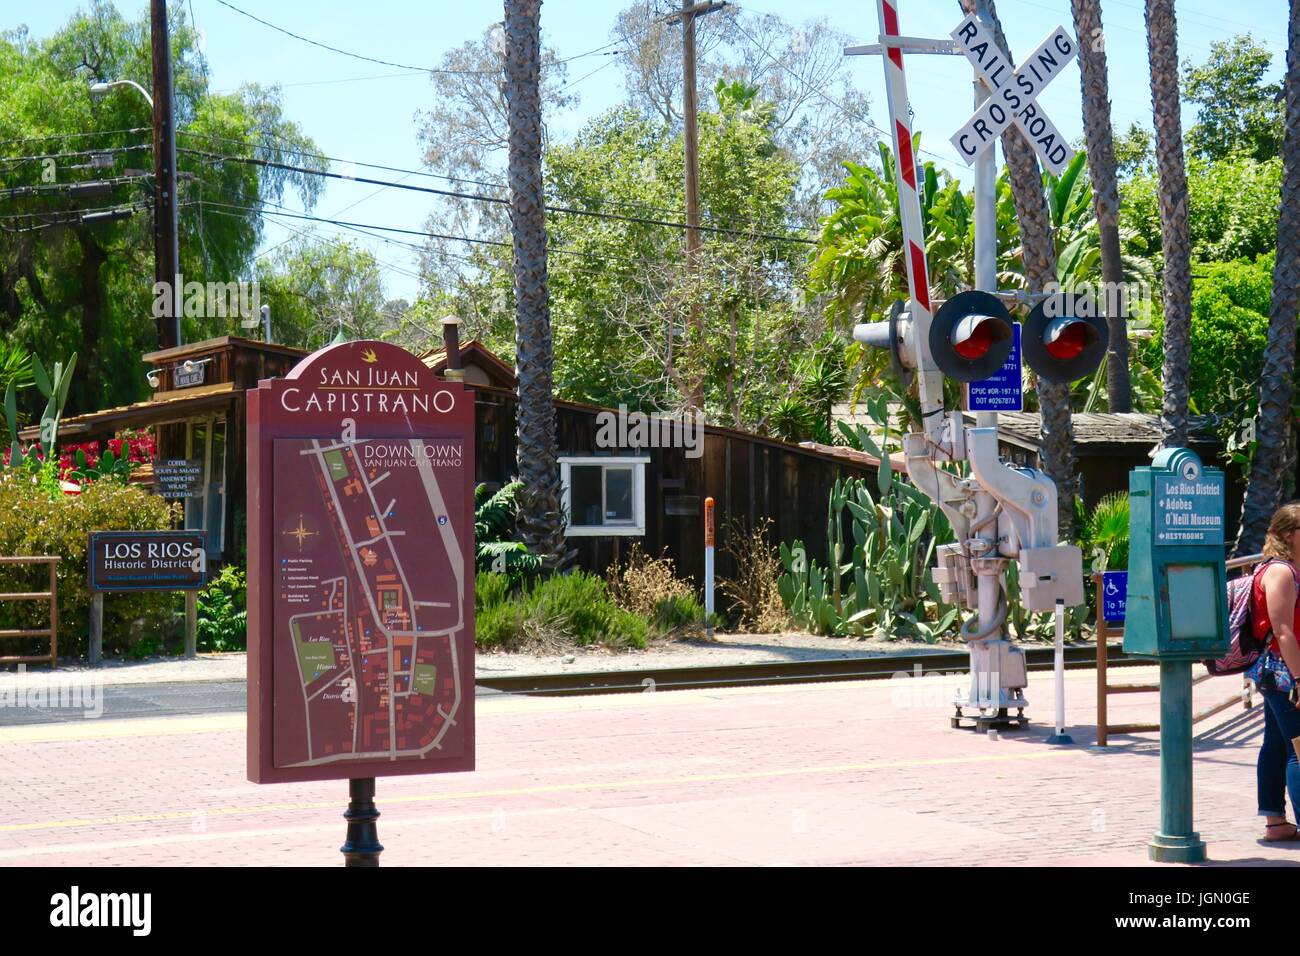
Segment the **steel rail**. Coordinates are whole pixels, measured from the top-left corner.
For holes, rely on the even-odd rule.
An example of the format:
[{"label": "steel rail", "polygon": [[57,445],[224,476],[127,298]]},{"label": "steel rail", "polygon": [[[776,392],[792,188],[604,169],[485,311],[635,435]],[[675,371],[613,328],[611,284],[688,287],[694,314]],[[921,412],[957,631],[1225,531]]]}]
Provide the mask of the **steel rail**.
[{"label": "steel rail", "polygon": [[[941,672],[965,673],[970,660],[966,651],[941,651],[865,658],[832,658],[797,661],[778,661],[744,664],[704,665],[591,672],[564,672],[552,674],[477,676],[476,686],[505,693],[530,696],[565,696],[747,686],[760,686],[837,681],[890,679],[896,674],[915,675],[919,664],[921,676]],[[1092,643],[1065,648],[1065,666],[1073,670],[1096,666],[1096,651]],[[1023,649],[1029,670],[1050,670],[1053,666],[1053,647],[1048,645]],[[1150,666],[1151,661],[1125,656],[1119,644],[1107,646],[1107,662],[1112,666]]]}]

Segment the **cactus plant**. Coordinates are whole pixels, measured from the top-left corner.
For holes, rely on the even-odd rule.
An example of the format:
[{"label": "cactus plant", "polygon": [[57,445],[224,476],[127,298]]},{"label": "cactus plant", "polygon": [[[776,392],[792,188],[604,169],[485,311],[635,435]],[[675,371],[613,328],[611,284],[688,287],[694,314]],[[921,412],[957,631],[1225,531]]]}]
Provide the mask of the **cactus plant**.
[{"label": "cactus plant", "polygon": [[[803,626],[817,633],[881,637],[914,636],[931,642],[957,622],[957,608],[941,606],[930,571],[935,545],[951,540],[951,530],[938,508],[891,473],[879,500],[874,499],[865,482],[855,478],[837,480],[829,493],[827,524],[827,558],[824,566],[809,558],[801,539],[779,548],[785,572],[778,581],[778,590],[788,611]],[[850,551],[844,537],[846,516],[853,536]]]},{"label": "cactus plant", "polygon": [[38,357],[33,356],[33,371],[37,387],[47,399],[47,404],[40,421],[40,442],[42,447],[52,453],[57,437],[58,427],[67,399],[73,372],[76,365],[77,355],[74,351],[66,363],[55,362],[52,376],[48,375]]},{"label": "cactus plant", "polygon": [[8,467],[17,468],[22,465],[24,456],[18,438],[17,410],[16,406],[15,383],[11,380],[6,387],[4,402],[4,412],[11,441],[10,453],[8,459]]}]

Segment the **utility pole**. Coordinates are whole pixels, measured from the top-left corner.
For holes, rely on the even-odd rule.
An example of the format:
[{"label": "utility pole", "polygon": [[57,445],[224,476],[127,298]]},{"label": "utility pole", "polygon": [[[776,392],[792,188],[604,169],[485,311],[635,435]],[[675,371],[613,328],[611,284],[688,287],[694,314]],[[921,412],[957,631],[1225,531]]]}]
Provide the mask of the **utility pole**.
[{"label": "utility pole", "polygon": [[163,316],[158,319],[158,343],[160,350],[181,345],[179,305],[181,290],[178,238],[178,207],[176,193],[176,153],[172,85],[172,67],[166,4],[166,0],[150,0],[153,103],[154,202],[155,283],[165,283],[170,292]]},{"label": "utility pole", "polygon": [[[686,248],[688,269],[691,275],[695,274],[700,243],[698,228],[699,223],[698,151],[695,22],[696,18],[724,8],[728,3],[717,0],[694,3],[690,0],[682,0],[682,10],[667,17],[668,22],[681,18],[683,34],[683,83],[684,177],[686,216]],[[702,384],[693,372],[689,384],[689,403],[694,407],[702,407]],[[698,303],[693,300],[691,310],[691,325],[698,339],[702,341],[703,327]]]}]

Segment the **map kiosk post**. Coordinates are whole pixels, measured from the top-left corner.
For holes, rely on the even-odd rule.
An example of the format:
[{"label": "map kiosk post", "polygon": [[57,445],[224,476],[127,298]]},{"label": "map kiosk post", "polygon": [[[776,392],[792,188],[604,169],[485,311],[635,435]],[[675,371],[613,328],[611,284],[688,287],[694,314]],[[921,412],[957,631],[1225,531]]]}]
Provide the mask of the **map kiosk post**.
[{"label": "map kiosk post", "polygon": [[348,866],[378,865],[375,777],[474,769],[474,675],[473,524],[474,394],[462,384],[440,379],[414,355],[386,342],[362,341],[334,344],[308,356],[283,378],[262,381],[248,397],[249,609],[247,774],[254,783],[274,783],[331,779],[349,779],[348,837],[342,849]]},{"label": "map kiosk post", "polygon": [[1193,826],[1192,662],[1220,657],[1229,650],[1228,614],[1224,552],[1224,479],[1221,470],[1204,466],[1191,449],[1170,447],[1158,451],[1151,466],[1138,467],[1130,473],[1130,547],[1123,646],[1126,654],[1156,659],[1160,667],[1160,828],[1148,844],[1148,858],[1160,862],[1194,863],[1206,860],[1206,846]]}]

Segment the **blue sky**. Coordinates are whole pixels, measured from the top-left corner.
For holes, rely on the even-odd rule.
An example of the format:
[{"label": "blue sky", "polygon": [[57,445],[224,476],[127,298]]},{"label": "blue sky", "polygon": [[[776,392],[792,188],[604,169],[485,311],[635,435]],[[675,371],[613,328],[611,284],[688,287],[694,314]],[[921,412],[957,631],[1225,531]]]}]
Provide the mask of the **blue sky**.
[{"label": "blue sky", "polygon": [[[229,90],[246,81],[281,85],[286,111],[330,156],[412,169],[420,165],[415,115],[430,105],[433,92],[425,76],[345,57],[282,35],[211,0],[171,0],[185,5],[202,33],[214,90]],[[500,0],[231,0],[236,6],[301,35],[374,58],[436,68],[444,52],[480,35],[503,15]],[[926,153],[969,184],[969,171],[946,140],[972,113],[971,69],[963,57],[915,56],[908,59],[909,94]],[[1208,0],[1179,0],[1179,56],[1203,60],[1213,41],[1248,31],[1274,51],[1274,76],[1284,66],[1287,16],[1286,0],[1225,4]],[[1102,0],[1114,118],[1119,129],[1134,121],[1151,125],[1142,0]],[[430,205],[420,194],[332,180],[314,214],[420,230]],[[606,44],[622,0],[547,0],[541,9],[545,40],[565,58]],[[748,11],[777,14],[797,24],[821,18],[864,43],[874,41],[879,31],[874,0],[757,0],[738,4]],[[568,78],[582,101],[549,132],[560,139],[621,98],[621,72],[604,56],[572,61]],[[1055,25],[1071,26],[1068,0],[999,0],[998,9],[1014,53],[1023,56]],[[59,28],[83,4],[70,0],[7,0],[0,15],[0,28],[26,24],[34,37],[45,37]],[[899,0],[904,35],[944,36],[961,18],[956,0]],[[1067,138],[1080,137],[1078,68],[1073,64],[1040,96],[1040,102]],[[416,254],[405,247],[364,240],[384,265],[388,295],[414,298]],[[858,57],[851,63],[856,82],[870,96],[870,116],[887,129],[883,73],[878,57]],[[281,225],[267,225],[266,243],[273,246],[292,235]],[[147,7],[141,0],[118,0],[124,15],[136,15]]]}]

